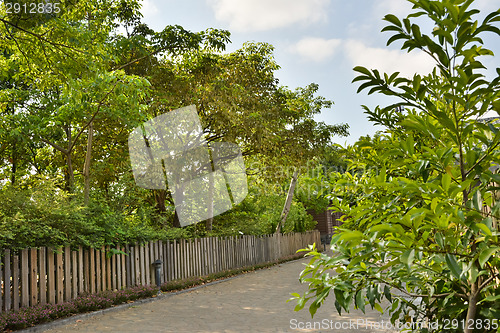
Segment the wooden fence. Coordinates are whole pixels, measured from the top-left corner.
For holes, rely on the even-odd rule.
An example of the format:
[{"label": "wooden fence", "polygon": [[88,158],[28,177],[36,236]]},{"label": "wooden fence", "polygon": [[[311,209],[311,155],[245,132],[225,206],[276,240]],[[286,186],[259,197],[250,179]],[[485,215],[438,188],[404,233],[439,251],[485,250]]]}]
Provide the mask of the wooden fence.
[{"label": "wooden fence", "polygon": [[163,262],[161,273],[162,282],[197,276],[202,276],[226,270],[273,261],[280,258],[294,254],[297,250],[313,243],[320,245],[320,234],[317,230],[304,233],[295,233],[280,235],[227,237],[223,238],[214,237],[162,242],[151,242],[144,245],[128,245],[114,248],[90,249],[80,248],[74,252],[69,247],[57,249],[47,248],[26,249],[15,252],[7,249],[0,252],[0,312],[18,309],[22,307],[48,303],[61,303],[72,299],[84,292],[94,293],[105,290],[112,290],[139,285],[156,284],[153,263],[157,258]]}]

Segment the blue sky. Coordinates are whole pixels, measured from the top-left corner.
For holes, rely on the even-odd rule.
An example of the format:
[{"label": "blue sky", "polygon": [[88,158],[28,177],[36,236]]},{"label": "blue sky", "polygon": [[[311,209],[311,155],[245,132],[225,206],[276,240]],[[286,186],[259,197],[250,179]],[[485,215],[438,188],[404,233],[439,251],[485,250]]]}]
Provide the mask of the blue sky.
[{"label": "blue sky", "polygon": [[[389,103],[386,97],[362,93],[356,94],[357,84],[350,84],[355,75],[352,68],[359,65],[391,73],[397,71],[409,76],[416,72],[426,74],[432,69],[433,64],[425,54],[416,51],[409,53],[399,50],[400,44],[396,43],[387,48],[386,42],[390,34],[380,32],[384,25],[382,19],[385,14],[392,13],[401,18],[411,12],[411,4],[404,0],[188,0],[143,0],[143,21],[156,31],[162,30],[166,25],[178,24],[191,31],[200,31],[209,28],[228,29],[231,33],[231,44],[227,51],[237,50],[245,41],[266,42],[274,45],[276,62],[282,67],[276,74],[281,84],[293,88],[314,82],[320,85],[319,94],[335,102],[331,109],[326,109],[316,118],[330,124],[349,123],[351,135],[347,138],[334,137],[334,142],[342,144],[353,144],[361,135],[372,134],[381,129],[374,126],[365,118],[361,105],[372,107]],[[473,6],[481,10],[483,15],[499,8],[498,0],[477,0]],[[497,35],[485,39],[486,46],[500,55],[500,44]],[[484,61],[492,74],[494,68],[499,66],[498,55]],[[422,32],[430,33],[432,27],[422,21]]]}]

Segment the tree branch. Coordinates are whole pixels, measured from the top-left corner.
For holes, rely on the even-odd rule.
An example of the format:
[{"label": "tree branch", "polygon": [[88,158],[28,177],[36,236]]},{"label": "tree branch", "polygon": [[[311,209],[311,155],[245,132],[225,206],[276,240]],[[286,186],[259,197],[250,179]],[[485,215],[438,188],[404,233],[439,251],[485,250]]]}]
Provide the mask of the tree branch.
[{"label": "tree branch", "polygon": [[54,148],[62,152],[66,155],[70,152],[69,151],[54,143],[42,137],[41,136],[41,140],[46,143],[53,147]]},{"label": "tree branch", "polygon": [[76,143],[78,139],[86,128],[91,124],[97,115],[100,111],[101,106],[104,104],[105,99],[113,92],[117,85],[120,80],[117,80],[112,87],[106,94],[99,102],[97,110],[93,115],[89,121],[81,128],[73,141],[71,145],[68,149],[69,152],[71,152]]},{"label": "tree branch", "polygon": [[39,34],[30,31],[20,27],[13,23],[8,21],[1,18],[0,17],[0,22],[2,22],[11,26],[17,29],[35,37],[42,41],[54,46],[67,48],[74,51],[79,53],[84,54],[84,52],[80,50],[78,50],[70,46],[60,43],[53,42]]}]

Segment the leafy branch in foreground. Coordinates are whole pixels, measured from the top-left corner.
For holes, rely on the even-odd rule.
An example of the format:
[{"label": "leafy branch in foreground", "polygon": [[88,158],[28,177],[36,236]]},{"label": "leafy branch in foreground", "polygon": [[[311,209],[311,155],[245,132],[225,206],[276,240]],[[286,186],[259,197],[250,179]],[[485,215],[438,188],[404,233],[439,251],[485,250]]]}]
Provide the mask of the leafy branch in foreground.
[{"label": "leafy branch in foreground", "polygon": [[[498,218],[500,210],[498,166],[500,162],[500,132],[496,121],[480,120],[488,112],[500,113],[500,69],[496,68],[496,76],[490,80],[486,79],[483,65],[479,58],[494,54],[484,46],[482,37],[486,32],[500,37],[500,30],[495,24],[500,21],[500,10],[490,13],[480,22],[473,17],[480,12],[471,8],[473,0],[410,0],[415,11],[402,21],[393,15],[384,16],[389,25],[382,30],[394,33],[387,43],[403,40],[402,50],[421,50],[434,59],[436,66],[432,73],[424,76],[416,74],[411,78],[400,77],[399,73],[386,74],[360,67],[353,69],[359,74],[353,82],[361,82],[359,90],[399,97],[400,102],[385,107],[365,110],[370,120],[387,128],[383,135],[361,140],[348,149],[352,157],[348,172],[331,176],[332,191],[329,197],[337,210],[346,213],[344,226],[332,240],[333,258],[309,248],[311,261],[301,275],[301,281],[309,284],[309,290],[303,295],[293,294],[299,311],[312,299],[309,309],[312,316],[329,295],[333,294],[338,312],[349,311],[353,306],[364,311],[367,304],[380,311],[389,311],[392,322],[440,322],[436,331],[443,331],[443,320],[455,318],[463,325],[456,328],[457,332],[489,331],[493,328],[475,324],[500,317],[500,247]],[[423,15],[432,21],[435,29],[427,36],[411,20]]]}]

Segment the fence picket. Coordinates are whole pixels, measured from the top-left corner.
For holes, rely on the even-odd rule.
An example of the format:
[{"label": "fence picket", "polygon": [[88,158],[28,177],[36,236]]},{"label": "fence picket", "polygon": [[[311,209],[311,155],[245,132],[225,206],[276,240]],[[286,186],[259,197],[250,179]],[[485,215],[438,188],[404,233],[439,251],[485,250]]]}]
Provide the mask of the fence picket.
[{"label": "fence picket", "polygon": [[[117,288],[117,261],[118,255],[116,254],[112,254],[110,258],[110,270],[109,274],[110,280],[110,285],[112,290],[116,290]],[[109,247],[108,246],[108,250],[111,255],[111,251]]]},{"label": "fence picket", "polygon": [[139,247],[137,243],[134,248],[134,270],[135,278],[134,285],[140,285],[141,279],[140,260],[140,252],[141,252]]},{"label": "fence picket", "polygon": [[101,252],[99,249],[95,249],[95,274],[96,290],[97,292],[101,291]]},{"label": "fence picket", "polygon": [[55,296],[55,269],[54,252],[52,248],[48,248],[47,251],[47,284],[48,298],[48,302],[51,304],[55,304],[56,297]]},{"label": "fence picket", "polygon": [[21,305],[22,307],[29,306],[29,287],[28,283],[29,277],[29,270],[28,255],[28,251],[28,249],[21,250],[21,275],[20,273],[21,281]]},{"label": "fence picket", "polygon": [[90,293],[96,293],[96,287],[95,262],[95,249],[90,247],[89,251],[90,255],[89,268],[89,274],[90,278],[89,282],[90,286]]},{"label": "fence picket", "polygon": [[64,274],[63,265],[63,256],[62,249],[58,249],[56,253],[56,293],[57,303],[59,304],[64,302],[64,290],[63,281],[64,277],[63,272]]},{"label": "fence picket", "polygon": [[78,252],[76,251],[71,251],[71,264],[72,268],[71,291],[71,297],[72,299],[77,297],[78,293],[78,262],[77,260],[78,256]]},{"label": "fence picket", "polygon": [[[12,309],[14,310],[18,310],[20,306],[20,296],[19,292],[17,292],[19,289],[19,280],[20,276],[19,261],[19,257],[18,255],[14,255],[13,257],[12,255]],[[8,294],[6,295],[10,297],[10,290]],[[10,302],[6,304],[10,307]],[[6,311],[8,311],[7,308]]]},{"label": "fence picket", "polygon": [[38,292],[39,294],[38,285],[38,262],[37,249],[32,247],[29,252],[29,264],[30,268],[29,277],[29,290],[30,306],[38,304]]},{"label": "fence picket", "polygon": [[82,255],[83,257],[83,265],[82,270],[84,266],[85,267],[84,276],[84,280],[82,292],[89,292],[90,290],[90,269],[89,271],[90,263],[90,254],[89,250],[84,250]]},{"label": "fence picket", "polygon": [[69,247],[65,247],[64,250],[64,300],[67,301],[71,299],[71,251]]},{"label": "fence picket", "polygon": [[128,244],[125,247],[125,253],[128,255],[124,257],[125,259],[125,268],[127,273],[126,274],[126,282],[125,287],[128,287],[132,285],[132,271],[133,271],[131,263],[132,254],[131,249]]},{"label": "fence picket", "polygon": [[[11,258],[10,250],[6,249],[4,252],[4,280],[3,278],[4,284],[4,305],[5,311],[9,311],[11,308],[11,284],[10,279],[11,275]],[[17,260],[13,260],[13,268],[12,270],[14,274],[12,274],[14,276],[17,278],[19,277],[17,271]],[[16,290],[18,289],[13,287],[15,281],[17,283],[16,279],[13,279],[12,290]],[[13,294],[16,295],[15,291]],[[18,256],[13,256],[16,258]]]},{"label": "fence picket", "polygon": [[145,251],[144,255],[145,255],[144,261],[145,275],[145,283],[146,285],[150,285],[152,280],[151,279],[151,275],[150,265],[151,267],[150,255],[151,247],[152,247],[151,243],[146,243],[145,246]]}]

